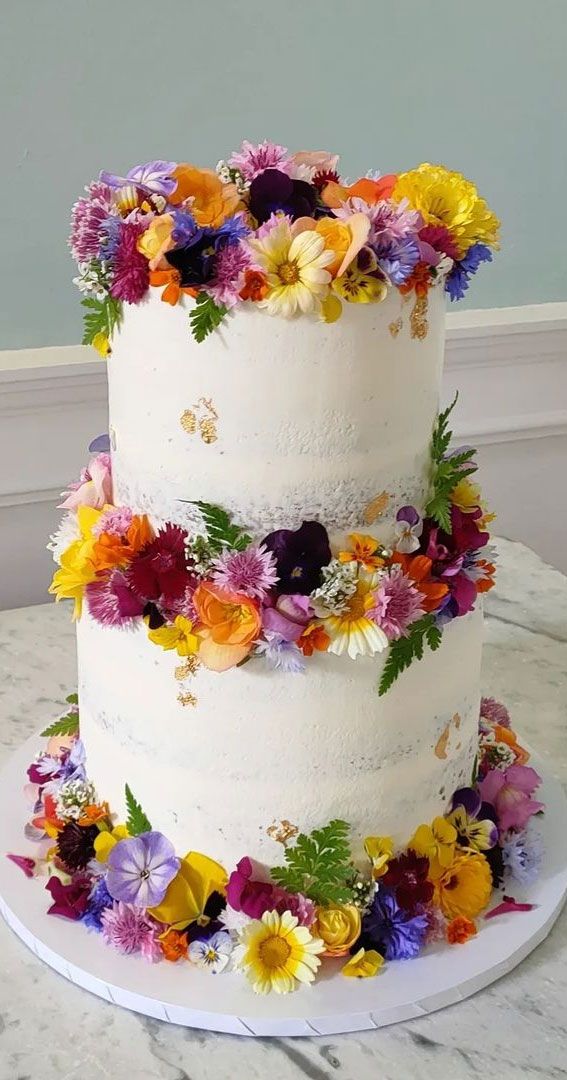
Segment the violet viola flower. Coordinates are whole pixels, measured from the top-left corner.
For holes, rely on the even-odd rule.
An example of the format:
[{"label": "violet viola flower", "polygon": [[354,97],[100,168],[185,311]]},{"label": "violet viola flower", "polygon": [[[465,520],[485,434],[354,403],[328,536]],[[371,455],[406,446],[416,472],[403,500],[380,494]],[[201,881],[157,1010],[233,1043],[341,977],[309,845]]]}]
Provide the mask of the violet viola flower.
[{"label": "violet viola flower", "polygon": [[459,843],[466,847],[470,847],[482,852],[493,848],[498,841],[499,831],[494,819],[495,813],[491,805],[483,801],[479,791],[474,788],[460,788],[452,796],[450,811],[447,815],[447,819],[456,829]]},{"label": "violet viola flower", "polygon": [[271,167],[255,177],[250,186],[249,201],[250,211],[260,224],[266,221],[272,213],[280,211],[295,220],[300,217],[312,217],[317,203],[317,196],[315,188],[305,181],[292,179],[285,173]]},{"label": "violet viola flower", "polygon": [[396,516],[395,533],[395,550],[401,553],[410,554],[419,549],[420,543],[420,539],[423,529],[423,521],[417,510],[413,506],[407,505],[399,509]]},{"label": "violet viola flower", "polygon": [[499,828],[503,833],[510,829],[523,829],[531,817],[544,809],[544,804],[533,799],[533,794],[541,782],[541,778],[533,767],[515,764],[510,766],[504,771],[497,769],[491,769],[479,783],[479,789],[482,799],[494,807]]},{"label": "violet viola flower", "polygon": [[147,908],[160,904],[164,897],[168,886],[179,870],[180,862],[170,841],[159,832],[151,831],[138,836],[118,841],[109,853],[106,877],[106,884],[110,894],[114,899],[136,907]]},{"label": "violet viola flower", "polygon": [[167,197],[173,193],[177,186],[177,181],[171,175],[176,167],[176,163],[160,160],[155,160],[136,166],[129,170],[125,177],[102,170],[99,176],[100,181],[115,189],[131,184],[149,193],[162,195]]},{"label": "violet viola flower", "polygon": [[296,642],[304,631],[314,613],[309,597],[304,594],[282,594],[276,598],[274,606],[264,606],[262,617],[263,628],[278,634],[287,642]]},{"label": "violet viola flower", "polygon": [[281,529],[271,533],[261,542],[275,554],[278,579],[278,591],[287,594],[299,594],[308,595],[321,584],[321,569],[331,561],[331,551],[327,532],[323,525],[315,521],[304,522],[297,530]]}]

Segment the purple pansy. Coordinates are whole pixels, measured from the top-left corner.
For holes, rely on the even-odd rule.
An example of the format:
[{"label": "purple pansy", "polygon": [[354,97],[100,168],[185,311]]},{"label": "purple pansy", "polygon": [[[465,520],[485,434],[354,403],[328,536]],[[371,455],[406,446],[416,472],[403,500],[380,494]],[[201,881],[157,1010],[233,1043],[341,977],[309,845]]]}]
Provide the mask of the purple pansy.
[{"label": "purple pansy", "polygon": [[100,181],[114,189],[132,184],[149,193],[162,195],[167,197],[173,193],[177,186],[177,182],[171,175],[176,167],[176,162],[155,160],[136,166],[129,170],[125,177],[105,171],[99,174]]},{"label": "purple pansy", "polygon": [[401,553],[411,554],[419,549],[420,543],[420,539],[423,529],[423,522],[421,517],[417,510],[412,505],[406,505],[399,509],[396,516],[395,531],[395,550]]},{"label": "purple pansy", "polygon": [[316,589],[321,583],[321,569],[331,561],[331,552],[327,531],[319,522],[309,521],[302,524],[297,530],[281,529],[271,533],[262,541],[266,548],[274,552],[279,580],[277,589],[282,593],[307,595]]},{"label": "purple pansy", "polygon": [[163,900],[168,886],[178,872],[180,861],[176,856],[173,846],[168,839],[159,832],[153,831],[119,841],[110,851],[106,876],[106,884],[109,892],[113,899],[138,907],[145,908],[156,906]]},{"label": "purple pansy", "polygon": [[312,217],[317,203],[317,194],[315,188],[305,181],[293,179],[280,170],[271,168],[264,171],[253,180],[250,186],[249,201],[250,211],[259,224],[268,220],[271,214],[280,211],[295,220],[300,217]]}]

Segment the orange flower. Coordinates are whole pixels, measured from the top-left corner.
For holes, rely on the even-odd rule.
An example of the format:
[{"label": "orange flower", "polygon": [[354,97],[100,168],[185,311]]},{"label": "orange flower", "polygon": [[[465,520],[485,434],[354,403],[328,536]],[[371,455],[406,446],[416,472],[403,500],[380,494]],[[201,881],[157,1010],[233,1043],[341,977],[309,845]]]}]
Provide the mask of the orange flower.
[{"label": "orange flower", "polygon": [[191,199],[190,211],[199,226],[216,228],[220,227],[226,218],[235,212],[240,204],[240,197],[234,184],[223,184],[217,175],[213,170],[203,169],[185,163],[177,166],[172,176],[177,180],[177,188],[168,200],[174,205],[180,205]]},{"label": "orange flower", "polygon": [[78,820],[79,826],[90,826],[110,816],[109,806],[106,802],[102,804],[90,804],[83,807],[81,815]]},{"label": "orange flower", "polygon": [[493,728],[496,741],[506,743],[514,753],[515,759],[514,764],[519,765],[524,765],[530,760],[530,755],[528,751],[518,743],[516,734],[510,729],[497,724]]},{"label": "orange flower", "polygon": [[495,565],[483,559],[481,559],[476,562],[478,566],[482,567],[486,576],[477,580],[476,585],[478,593],[485,593],[495,586],[494,577],[496,570]]},{"label": "orange flower", "polygon": [[384,566],[385,559],[375,553],[381,548],[380,543],[374,537],[364,534],[352,533],[349,537],[352,547],[352,551],[340,551],[338,557],[341,563],[347,563],[355,561],[361,564],[367,571],[372,572]]},{"label": "orange flower", "polygon": [[124,537],[104,532],[100,534],[93,546],[91,561],[97,572],[127,564],[153,537],[153,531],[146,515],[138,515],[133,517],[132,521]]},{"label": "orange flower", "polygon": [[463,944],[478,933],[474,921],[463,915],[455,916],[449,923],[446,932],[447,941],[451,944]]},{"label": "orange flower", "polygon": [[337,208],[348,199],[355,197],[363,199],[369,205],[374,205],[382,200],[389,198],[397,182],[397,175],[386,175],[376,180],[368,178],[361,178],[353,184],[347,187],[334,182],[327,183],[321,194],[322,200],[329,208]]},{"label": "orange flower", "polygon": [[246,269],[244,277],[244,285],[238,296],[243,300],[250,300],[256,302],[262,300],[267,295],[268,289],[268,285],[266,277],[260,270]]},{"label": "orange flower", "polygon": [[430,576],[432,560],[423,555],[411,555],[398,552],[394,552],[391,562],[400,564],[405,574],[409,576],[423,596],[422,606],[425,612],[433,611],[438,607],[440,600],[448,593],[448,585],[432,580]]},{"label": "orange flower", "polygon": [[197,289],[190,287],[182,287],[180,284],[181,276],[179,271],[173,267],[167,270],[159,270],[151,271],[149,277],[150,285],[157,287],[164,285],[166,286],[161,297],[162,301],[168,303],[173,306],[177,304],[182,294],[186,294],[195,297],[198,293]]},{"label": "orange flower", "polygon": [[51,794],[45,794],[43,801],[43,813],[37,816],[32,819],[32,824],[36,827],[45,831],[49,837],[53,838],[57,837],[59,831],[63,828],[65,823],[57,817],[55,800]]},{"label": "orange flower", "polygon": [[426,297],[431,284],[430,269],[426,263],[422,262],[418,262],[409,278],[402,284],[397,287],[402,295],[406,295],[414,291],[418,297]]},{"label": "orange flower", "polygon": [[296,643],[304,655],[308,657],[312,656],[315,650],[325,652],[329,645],[331,640],[329,636],[322,625],[312,621],[305,629]]},{"label": "orange flower", "polygon": [[175,224],[172,214],[164,214],[154,218],[147,229],[139,238],[137,244],[138,251],[148,259],[151,272],[157,268],[165,253],[175,245],[172,236]]},{"label": "orange flower", "polygon": [[159,939],[163,955],[165,959],[172,962],[176,962],[180,959],[187,958],[187,952],[188,950],[186,933],[172,929],[168,929]]},{"label": "orange flower", "polygon": [[193,601],[199,620],[199,624],[197,632],[201,642],[198,655],[205,667],[215,671],[224,671],[238,664],[247,657],[260,632],[261,622],[258,607],[248,596],[227,590],[210,582],[202,582],[194,592]]}]

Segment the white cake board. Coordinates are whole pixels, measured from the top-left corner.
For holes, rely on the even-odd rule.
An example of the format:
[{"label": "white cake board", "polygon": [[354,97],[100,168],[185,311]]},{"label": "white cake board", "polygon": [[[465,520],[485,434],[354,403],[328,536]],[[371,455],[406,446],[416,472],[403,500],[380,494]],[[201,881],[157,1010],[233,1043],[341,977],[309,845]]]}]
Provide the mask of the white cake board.
[{"label": "white cake board", "polygon": [[478,936],[461,946],[437,945],[415,960],[391,963],[375,978],[361,980],[345,979],[340,973],[341,961],[326,967],[316,984],[285,996],[256,996],[242,974],[230,973],[212,976],[184,962],[150,964],[139,958],[122,956],[80,924],[46,914],[51,897],[44,889],[45,879],[29,880],[3,853],[33,854],[33,847],[22,834],[29,811],[22,793],[26,769],[41,744],[33,736],[13,755],[0,775],[0,910],[8,925],[43,961],[77,985],[117,1005],[169,1022],[191,1027],[250,1036],[326,1035],[377,1028],[430,1013],[466,998],[511,971],[547,936],[560,911],[567,891],[567,800],[558,782],[546,777],[538,795],[547,805],[547,812],[537,821],[545,840],[546,856],[540,880],[523,897],[538,905],[531,911],[511,913],[485,922],[480,918]]}]

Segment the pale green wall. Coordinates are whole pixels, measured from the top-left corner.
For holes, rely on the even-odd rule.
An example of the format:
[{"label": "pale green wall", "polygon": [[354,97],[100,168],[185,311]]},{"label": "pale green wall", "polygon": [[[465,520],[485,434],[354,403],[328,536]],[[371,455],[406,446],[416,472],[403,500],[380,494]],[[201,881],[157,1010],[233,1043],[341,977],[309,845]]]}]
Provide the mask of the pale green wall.
[{"label": "pale green wall", "polygon": [[373,166],[389,172],[426,160],[443,162],[471,176],[503,220],[503,252],[492,267],[483,270],[469,294],[469,307],[491,307],[566,299],[565,221],[567,204],[565,119],[567,2],[557,0],[239,0],[3,0],[4,25],[0,33],[0,102],[5,115],[0,172],[0,251],[6,307],[0,330],[0,348],[77,342],[80,338],[80,310],[65,242],[70,204],[102,166],[119,172],[134,163],[158,156],[212,165],[245,137],[255,140],[268,136],[294,147],[341,150],[344,171],[352,176]]}]

